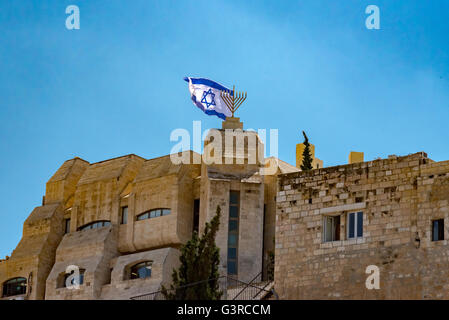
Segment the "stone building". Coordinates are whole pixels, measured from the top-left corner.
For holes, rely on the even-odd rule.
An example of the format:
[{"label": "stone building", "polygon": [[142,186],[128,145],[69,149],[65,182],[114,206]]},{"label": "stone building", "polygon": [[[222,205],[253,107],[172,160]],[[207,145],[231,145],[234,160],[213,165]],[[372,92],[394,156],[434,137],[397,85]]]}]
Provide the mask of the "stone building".
[{"label": "stone building", "polygon": [[[277,197],[275,266],[275,287],[281,299],[449,299],[449,161],[434,162],[423,152],[401,157],[391,156],[387,159],[363,162],[363,153],[350,156],[354,163],[346,165],[280,175]],[[379,283],[378,289],[366,285],[367,279],[377,267]]]},{"label": "stone building", "polygon": [[[277,174],[299,171],[297,168],[275,158],[268,159],[267,164],[276,163],[275,170],[268,173],[263,156],[263,145],[255,132],[243,131],[243,124],[235,117],[223,122],[223,128],[211,130],[205,141],[204,157],[191,151],[152,159],[145,159],[134,154],[94,163],[78,158],[65,161],[47,183],[43,204],[33,210],[24,223],[22,239],[9,258],[0,262],[0,299],[125,299],[159,290],[162,284],[170,283],[172,271],[179,263],[179,246],[189,240],[194,230],[201,232],[206,222],[215,215],[217,206],[221,206],[222,214],[216,242],[220,250],[220,272],[242,281],[249,281],[257,277],[262,278],[266,268],[268,252],[274,249],[275,205]],[[67,288],[76,283],[71,280],[75,274],[79,280],[79,289]],[[213,163],[210,159],[222,159],[222,164]],[[218,148],[215,143],[221,139],[225,142]]]}]

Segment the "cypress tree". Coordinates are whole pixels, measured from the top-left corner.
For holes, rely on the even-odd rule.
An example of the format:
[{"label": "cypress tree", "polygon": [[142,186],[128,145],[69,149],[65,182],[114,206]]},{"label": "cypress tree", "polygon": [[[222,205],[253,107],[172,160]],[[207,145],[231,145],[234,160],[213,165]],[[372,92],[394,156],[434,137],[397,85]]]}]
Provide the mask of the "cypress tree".
[{"label": "cypress tree", "polygon": [[303,131],[302,130],[304,137],[304,143],[305,147],[303,153],[303,159],[302,163],[300,167],[302,171],[305,171],[313,169],[312,163],[313,161],[311,153],[309,141],[307,136],[305,132]]},{"label": "cypress tree", "polygon": [[203,235],[200,238],[196,232],[194,232],[191,240],[181,247],[180,266],[178,270],[174,270],[172,276],[172,283],[169,290],[162,286],[162,293],[167,300],[219,300],[223,294],[219,289],[219,280],[218,282],[219,273],[218,269],[220,260],[219,253],[219,249],[215,243],[215,237],[218,230],[220,222],[221,210],[218,205],[216,214],[210,222],[206,223]]}]

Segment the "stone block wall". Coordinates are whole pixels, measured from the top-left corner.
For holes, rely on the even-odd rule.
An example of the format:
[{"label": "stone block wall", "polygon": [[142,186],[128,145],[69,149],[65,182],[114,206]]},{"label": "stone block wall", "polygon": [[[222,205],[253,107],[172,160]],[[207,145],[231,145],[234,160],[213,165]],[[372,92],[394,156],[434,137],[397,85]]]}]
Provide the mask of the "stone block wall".
[{"label": "stone block wall", "polygon": [[65,203],[68,199],[74,195],[78,181],[89,165],[88,162],[80,158],[75,158],[65,161],[63,164],[49,180],[46,185],[45,203],[50,204],[48,203],[59,202]]},{"label": "stone block wall", "polygon": [[[449,162],[432,162],[423,152],[403,157],[393,156],[387,159],[283,175],[279,179],[279,190],[277,198],[275,266],[275,287],[281,298],[292,299],[449,299],[449,247],[447,241],[449,237]],[[348,239],[348,213],[363,212],[363,237]],[[324,220],[326,216],[340,216],[339,239],[326,242],[324,238]],[[368,276],[365,272],[368,265],[376,265],[380,271],[380,289],[368,290],[364,284]],[[432,242],[432,222],[436,219],[444,219],[444,240]]]}]

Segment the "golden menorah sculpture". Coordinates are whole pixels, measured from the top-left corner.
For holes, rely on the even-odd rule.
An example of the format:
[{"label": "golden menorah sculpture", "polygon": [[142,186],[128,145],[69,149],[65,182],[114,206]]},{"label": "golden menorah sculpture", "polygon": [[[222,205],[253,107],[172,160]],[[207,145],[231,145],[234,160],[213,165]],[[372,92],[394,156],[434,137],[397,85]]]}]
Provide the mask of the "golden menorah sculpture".
[{"label": "golden menorah sculpture", "polygon": [[235,112],[242,104],[246,99],[248,93],[244,92],[236,92],[235,90],[235,86],[233,86],[233,89],[232,94],[230,90],[225,90],[221,91],[221,96],[223,100],[224,101],[231,112],[233,118]]}]

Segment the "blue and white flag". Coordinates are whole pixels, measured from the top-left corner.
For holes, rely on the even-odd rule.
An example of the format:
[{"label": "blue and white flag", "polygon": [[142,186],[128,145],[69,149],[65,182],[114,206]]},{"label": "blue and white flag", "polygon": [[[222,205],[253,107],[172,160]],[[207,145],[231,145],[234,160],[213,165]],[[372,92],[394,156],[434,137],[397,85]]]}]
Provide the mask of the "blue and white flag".
[{"label": "blue and white flag", "polygon": [[224,120],[228,117],[232,116],[231,112],[223,100],[221,96],[221,91],[229,91],[231,95],[233,95],[233,91],[211,80],[203,78],[195,78],[187,77],[183,79],[189,83],[189,89],[193,103],[205,113],[209,115],[216,115]]}]

